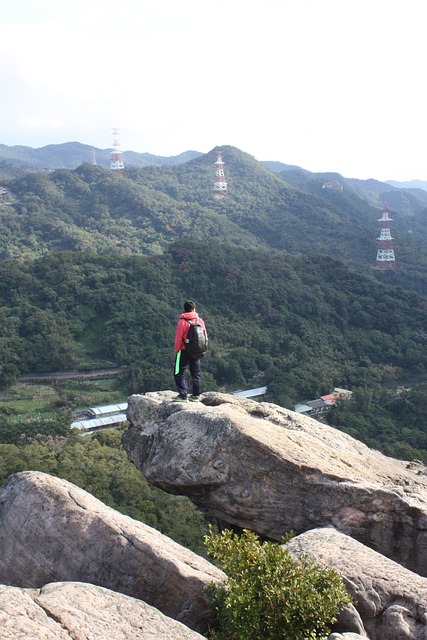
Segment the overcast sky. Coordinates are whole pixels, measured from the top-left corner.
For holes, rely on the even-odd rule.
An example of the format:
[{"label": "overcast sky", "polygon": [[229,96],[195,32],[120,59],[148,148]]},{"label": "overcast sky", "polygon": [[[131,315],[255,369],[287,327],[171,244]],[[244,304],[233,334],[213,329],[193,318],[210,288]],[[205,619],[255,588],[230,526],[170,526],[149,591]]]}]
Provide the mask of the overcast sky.
[{"label": "overcast sky", "polygon": [[426,76],[426,36],[425,0],[3,0],[0,15],[0,144],[36,147],[74,141],[105,149],[113,146],[112,128],[119,128],[121,149],[170,156],[192,149],[205,154],[217,145],[232,145],[262,160],[275,160],[301,166],[311,171],[336,171],[349,178],[391,180],[427,179]]}]

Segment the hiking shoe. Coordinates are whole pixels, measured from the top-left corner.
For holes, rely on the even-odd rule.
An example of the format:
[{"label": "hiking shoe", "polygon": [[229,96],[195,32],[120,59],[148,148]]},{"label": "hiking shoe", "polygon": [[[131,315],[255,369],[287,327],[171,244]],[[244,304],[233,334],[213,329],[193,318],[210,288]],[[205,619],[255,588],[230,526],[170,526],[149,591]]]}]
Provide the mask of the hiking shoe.
[{"label": "hiking shoe", "polygon": [[177,395],[173,400],[173,402],[187,402],[189,401],[187,397],[184,397],[180,395]]},{"label": "hiking shoe", "polygon": [[189,397],[189,401],[192,402],[199,402],[200,400],[200,396],[196,396],[192,395]]}]

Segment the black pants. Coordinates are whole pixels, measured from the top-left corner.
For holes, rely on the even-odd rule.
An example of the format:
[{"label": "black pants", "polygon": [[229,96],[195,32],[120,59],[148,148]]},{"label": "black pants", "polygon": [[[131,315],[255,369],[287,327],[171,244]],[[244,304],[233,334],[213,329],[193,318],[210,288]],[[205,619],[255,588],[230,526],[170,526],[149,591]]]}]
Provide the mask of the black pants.
[{"label": "black pants", "polygon": [[185,350],[181,350],[176,354],[174,375],[175,381],[179,394],[184,397],[187,397],[188,393],[187,383],[185,377],[185,373],[188,367],[192,380],[192,395],[198,397],[201,393],[201,362],[200,358],[191,358],[187,355]]}]

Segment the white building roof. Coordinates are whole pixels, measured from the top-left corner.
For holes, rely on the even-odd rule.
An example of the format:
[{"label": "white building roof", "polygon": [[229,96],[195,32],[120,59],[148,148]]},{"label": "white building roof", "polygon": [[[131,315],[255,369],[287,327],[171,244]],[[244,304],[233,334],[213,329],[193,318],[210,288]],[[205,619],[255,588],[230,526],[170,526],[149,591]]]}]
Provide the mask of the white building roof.
[{"label": "white building roof", "polygon": [[92,430],[103,427],[107,428],[113,425],[117,425],[127,420],[126,414],[117,414],[110,416],[78,421],[71,423],[70,428],[75,428],[84,431]]},{"label": "white building roof", "polygon": [[127,410],[127,403],[122,403],[118,404],[114,404],[102,406],[94,407],[89,409],[88,412],[92,415],[101,417],[107,414],[121,413]]},{"label": "white building roof", "polygon": [[265,386],[261,387],[243,391],[239,391],[233,392],[232,396],[233,395],[241,397],[247,397],[245,398],[255,397],[263,395],[267,392],[267,387]]}]

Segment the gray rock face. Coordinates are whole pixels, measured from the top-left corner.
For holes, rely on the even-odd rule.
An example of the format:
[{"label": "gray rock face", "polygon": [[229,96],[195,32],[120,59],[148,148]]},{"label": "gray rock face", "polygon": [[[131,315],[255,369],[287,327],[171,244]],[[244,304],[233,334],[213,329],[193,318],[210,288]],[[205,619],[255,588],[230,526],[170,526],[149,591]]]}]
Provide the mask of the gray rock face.
[{"label": "gray rock face", "polygon": [[51,582],[73,581],[86,582],[101,586],[138,598],[159,609],[162,613],[183,623],[197,631],[204,631],[209,617],[209,604],[203,592],[208,583],[223,580],[224,574],[208,562],[150,527],[120,514],[69,482],[38,472],[23,472],[10,477],[0,490],[0,584],[39,589]]},{"label": "gray rock face", "polygon": [[262,536],[278,540],[291,529],[299,533],[318,527],[332,526],[371,548],[422,575],[427,575],[427,477],[425,467],[394,460],[372,450],[344,433],[311,419],[274,405],[217,393],[204,394],[202,403],[179,404],[170,402],[171,392],[130,396],[128,404],[128,417],[131,427],[124,433],[123,442],[129,458],[151,483],[171,493],[186,495],[206,513],[232,526],[251,529]]},{"label": "gray rock face", "polygon": [[203,637],[182,624],[163,615],[156,609],[136,599],[99,587],[82,583],[69,582],[49,584],[39,590],[22,589],[8,586],[0,586],[0,639],[5,640],[41,640],[126,640],[199,640]]},{"label": "gray rock face", "polygon": [[[354,601],[356,609],[365,627],[359,633],[366,632],[371,640],[427,640],[427,579],[419,576],[332,528],[324,528],[310,531],[293,538],[286,546],[294,556],[312,555],[318,563],[334,569],[342,576],[347,589]],[[344,621],[345,630],[349,629],[348,624]]]}]

